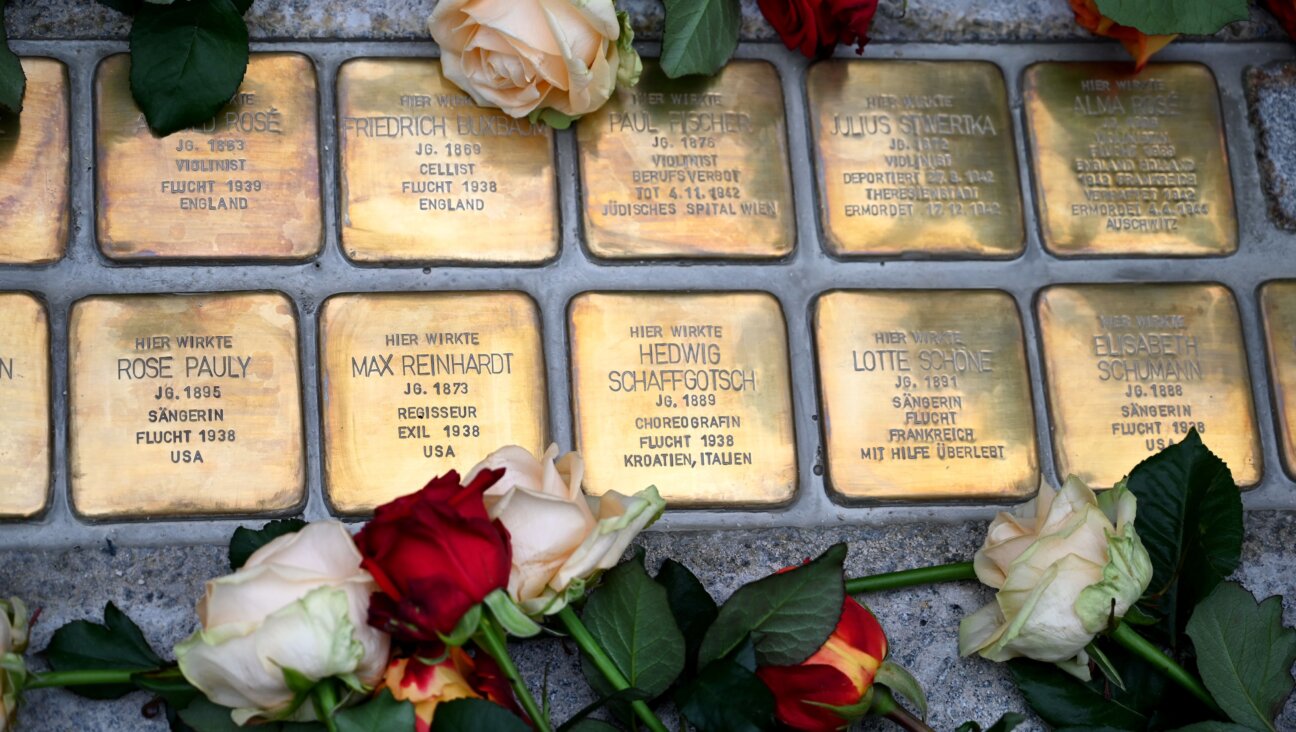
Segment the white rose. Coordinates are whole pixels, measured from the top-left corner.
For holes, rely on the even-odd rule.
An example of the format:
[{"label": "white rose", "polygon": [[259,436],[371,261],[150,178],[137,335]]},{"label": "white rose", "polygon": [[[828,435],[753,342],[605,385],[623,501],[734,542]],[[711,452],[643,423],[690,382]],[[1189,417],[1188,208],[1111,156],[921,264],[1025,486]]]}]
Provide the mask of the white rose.
[{"label": "white rose", "polygon": [[8,600],[0,600],[0,732],[15,729],[17,709],[21,698],[22,685],[26,677],[26,670],[23,654],[26,650],[28,639],[28,616],[26,608],[22,601],[15,597]]},{"label": "white rose", "polygon": [[530,615],[554,614],[584,591],[584,585],[592,576],[617,564],[635,536],[659,517],[666,505],[655,489],[651,487],[630,498],[612,491],[600,497],[585,496],[581,488],[584,466],[581,456],[573,451],[554,461],[559,449],[553,444],[539,460],[522,447],[508,446],[493,453],[470,471],[468,482],[482,469],[506,469],[502,478],[484,494],[489,516],[502,522],[511,536],[512,562],[508,590],[511,599]]},{"label": "white rose", "polygon": [[978,579],[999,590],[994,601],[961,622],[959,642],[961,656],[976,652],[995,662],[1022,656],[1051,663],[1084,680],[1090,679],[1086,646],[1107,627],[1113,612],[1120,619],[1139,598],[1152,580],[1152,566],[1147,552],[1135,531],[1136,497],[1122,484],[1097,497],[1082,480],[1072,476],[1059,492],[1043,483],[1037,498],[1019,507],[1015,514],[1001,513],[991,523],[985,543],[973,558]]},{"label": "white rose", "polygon": [[[570,118],[592,112],[607,102],[619,82],[629,87],[637,83],[643,64],[631,45],[633,34],[626,14],[616,12],[613,0],[441,0],[428,20],[431,35],[440,47],[443,74],[482,106],[497,107],[513,117],[523,117],[551,109]],[[561,127],[561,121],[546,118]]]},{"label": "white rose", "polygon": [[388,660],[389,636],[367,625],[369,597],[377,588],[371,576],[360,568],[361,557],[344,525],[334,521],[311,523],[298,532],[278,537],[256,551],[236,573],[209,581],[197,609],[203,628],[175,647],[182,675],[214,703],[232,708],[234,721],[241,725],[255,718],[314,718],[310,703],[293,710],[294,695],[283,672],[290,669],[313,682],[336,676],[370,688],[380,680]]}]

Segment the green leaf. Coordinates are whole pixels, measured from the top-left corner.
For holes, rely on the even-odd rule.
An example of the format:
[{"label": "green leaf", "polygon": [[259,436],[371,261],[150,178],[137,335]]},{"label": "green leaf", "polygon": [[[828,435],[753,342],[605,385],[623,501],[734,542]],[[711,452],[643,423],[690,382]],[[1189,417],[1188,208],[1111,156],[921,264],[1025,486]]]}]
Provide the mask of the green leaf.
[{"label": "green leaf", "polygon": [[739,588],[724,605],[705,636],[699,652],[699,664],[704,666],[732,652],[747,636],[751,635],[759,665],[795,665],[801,663],[821,647],[835,628],[840,618],[845,594],[842,566],[848,550],[844,543],[838,543],[812,562],[792,570],[767,577]]},{"label": "green leaf", "polygon": [[491,702],[480,699],[459,699],[437,705],[430,732],[531,732],[530,727],[521,719],[503,707]]},{"label": "green leaf", "polygon": [[1153,566],[1153,578],[1143,601],[1145,609],[1153,610],[1163,618],[1157,638],[1177,649],[1180,634],[1193,608],[1239,566],[1243,533],[1241,496],[1226,465],[1205,447],[1194,429],[1182,442],[1171,446],[1138,465],[1128,477],[1128,486],[1138,499],[1136,530],[1147,550]]},{"label": "green leaf", "polygon": [[[1013,712],[1006,713],[984,732],[1010,732],[1020,725],[1026,722],[1027,718],[1025,715]],[[957,728],[954,732],[982,732],[982,728],[979,723],[972,721],[966,721]]]},{"label": "green leaf", "polygon": [[1247,0],[1096,0],[1100,12],[1117,23],[1133,27],[1147,34],[1176,34],[1207,35],[1214,34],[1226,25],[1249,17]]},{"label": "green leaf", "polygon": [[1227,722],[1209,721],[1196,723],[1176,729],[1172,732],[1254,732],[1251,728]]},{"label": "green leaf", "polygon": [[145,3],[136,12],[130,37],[132,94],[144,113],[150,127],[156,134],[164,135],[208,121],[233,97],[242,81],[249,59],[248,30],[241,13],[232,0],[178,0],[168,5]]},{"label": "green leaf", "polygon": [[0,0],[0,112],[17,115],[21,112],[26,83],[26,77],[19,57],[10,50],[4,22],[4,10],[7,0]]},{"label": "green leaf", "polygon": [[695,74],[714,75],[724,66],[737,47],[741,17],[741,10],[738,0],[665,0],[665,22],[660,64],[667,76],[674,78]]},{"label": "green leaf", "polygon": [[691,674],[696,669],[698,651],[706,633],[718,615],[719,608],[698,578],[685,566],[668,558],[663,563],[656,576],[655,581],[665,588],[672,614],[685,640],[686,673]]},{"label": "green leaf", "polygon": [[[581,709],[556,729],[556,732],[566,732],[579,728],[589,715],[611,703],[621,703],[637,701],[647,701],[651,697],[637,689],[629,688],[603,697]],[[627,706],[626,711],[630,712]]]},{"label": "green leaf", "polygon": [[[98,670],[123,670],[145,672],[158,670],[164,663],[144,638],[138,626],[112,603],[107,603],[104,612],[104,625],[86,621],[73,621],[56,630],[45,652],[49,664],[55,671]],[[73,692],[92,699],[115,699],[135,689],[132,684],[69,687]]]},{"label": "green leaf", "polygon": [[274,519],[257,531],[243,527],[237,528],[232,535],[229,546],[229,560],[231,569],[236,571],[242,567],[254,552],[278,537],[298,532],[308,524],[303,519]]},{"label": "green leaf", "polygon": [[[198,732],[243,732],[243,728],[236,725],[231,717],[231,709],[214,704],[202,696],[185,708],[179,711],[179,716],[182,721]],[[267,725],[269,729],[276,725]]]},{"label": "green leaf", "polygon": [[392,730],[413,730],[415,726],[415,710],[413,705],[408,702],[395,700],[390,691],[384,689],[380,695],[361,705],[344,710],[335,716],[335,720],[337,732],[388,732]]},{"label": "green leaf", "polygon": [[682,715],[700,732],[756,732],[775,729],[775,700],[773,694],[754,673],[730,658],[722,658],[708,664],[693,682],[682,688],[676,696],[676,703]]},{"label": "green leaf", "polygon": [[1101,672],[1108,681],[1121,690],[1125,690],[1125,685],[1119,671],[1097,643],[1091,641],[1084,649],[1094,664]]},{"label": "green leaf", "polygon": [[593,719],[582,719],[572,726],[566,729],[570,732],[617,732],[618,728],[604,721]]},{"label": "green leaf", "polygon": [[1204,683],[1216,701],[1232,720],[1251,729],[1274,730],[1273,720],[1292,691],[1294,684],[1291,669],[1296,660],[1296,631],[1282,625],[1282,599],[1275,595],[1258,604],[1250,593],[1234,582],[1220,584],[1196,609],[1185,629],[1196,651],[1198,670]]},{"label": "green leaf", "polygon": [[144,0],[97,0],[99,4],[127,15],[134,15]]},{"label": "green leaf", "polygon": [[234,5],[240,14],[246,14],[253,4],[254,0],[233,0]]},{"label": "green leaf", "polygon": [[921,718],[926,720],[928,712],[927,699],[920,684],[907,669],[887,659],[882,663],[875,677],[875,683],[880,684],[903,697],[917,707]]},{"label": "green leaf", "polygon": [[1077,727],[1104,727],[1117,730],[1143,730],[1148,727],[1149,717],[1143,712],[1108,698],[1098,685],[1084,683],[1053,665],[1019,659],[1007,663],[1015,682],[1030,706],[1049,725],[1060,728]]}]

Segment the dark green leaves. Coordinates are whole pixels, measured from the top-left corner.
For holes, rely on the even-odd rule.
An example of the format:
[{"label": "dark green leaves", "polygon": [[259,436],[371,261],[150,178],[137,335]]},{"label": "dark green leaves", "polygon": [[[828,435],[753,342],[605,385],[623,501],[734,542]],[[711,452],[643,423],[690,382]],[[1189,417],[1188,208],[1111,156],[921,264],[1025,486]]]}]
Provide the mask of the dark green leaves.
[{"label": "dark green leaves", "polygon": [[1248,0],[1095,0],[1102,14],[1120,24],[1131,26],[1147,34],[1179,34],[1208,35],[1216,32],[1229,23],[1246,19],[1248,15]]},{"label": "dark green leaves", "polygon": [[503,707],[491,702],[479,699],[459,699],[438,705],[432,723],[431,732],[531,732],[530,727],[518,717]]},{"label": "dark green leaves", "polygon": [[1052,727],[1103,727],[1120,730],[1141,730],[1147,728],[1149,719],[1143,711],[1108,699],[1099,685],[1082,683],[1054,666],[1031,661],[1015,660],[1008,664],[1015,682],[1032,708]]},{"label": "dark green leaves", "polygon": [[254,552],[277,537],[301,531],[308,523],[300,519],[281,519],[268,522],[259,531],[241,527],[237,528],[232,535],[229,547],[229,560],[231,568],[236,571],[242,567]]},{"label": "dark green leaves", "polygon": [[19,58],[9,49],[6,29],[4,25],[4,10],[7,0],[0,0],[0,112],[16,114],[21,112],[26,83],[26,78]]},{"label": "dark green leaves", "polygon": [[737,46],[741,13],[738,0],[665,0],[665,24],[660,63],[665,73],[672,78],[695,74],[714,75],[727,62]]},{"label": "dark green leaves", "polygon": [[705,588],[692,572],[683,565],[668,558],[662,565],[655,579],[665,588],[671,611],[685,640],[686,672],[691,673],[696,669],[696,658],[704,636],[718,615],[718,607]]},{"label": "dark green leaves", "polygon": [[[666,590],[646,574],[641,556],[616,566],[604,575],[603,584],[589,598],[582,617],[589,630],[633,687],[653,698],[667,690],[684,668],[685,640],[673,617]],[[612,688],[590,663],[585,666],[586,677],[594,688],[602,694],[611,694]]]},{"label": "dark green leaves", "polygon": [[[135,672],[157,671],[165,662],[154,652],[136,625],[111,602],[104,609],[104,624],[98,624],[88,621],[73,621],[58,629],[54,634],[45,652],[49,664],[55,671],[100,670],[119,670]],[[134,684],[113,684],[78,687],[70,687],[72,691],[92,699],[114,699],[135,689]]]},{"label": "dark green leaves", "polygon": [[[1020,725],[1027,721],[1026,716],[1018,713],[1006,713],[996,722],[984,732],[1010,732]],[[976,721],[966,721],[957,728],[954,732],[983,732],[983,729]]]},{"label": "dark green leaves", "polygon": [[1251,594],[1235,583],[1220,584],[1197,608],[1186,627],[1197,654],[1198,668],[1203,682],[1221,708],[1238,724],[1257,730],[1274,730],[1273,720],[1293,688],[1292,666],[1296,661],[1296,631],[1282,626],[1282,601],[1277,595],[1257,604]]},{"label": "dark green leaves", "polygon": [[759,665],[794,665],[802,662],[823,645],[839,621],[844,598],[842,567],[847,551],[846,544],[837,544],[809,564],[753,582],[739,589],[722,607],[716,620],[704,638],[699,654],[699,665],[704,666],[731,653],[750,635]]},{"label": "dark green leaves", "polygon": [[177,0],[169,5],[143,3],[136,12],[130,38],[131,56],[131,89],[151,128],[157,134],[164,135],[207,121],[233,97],[242,81],[249,57],[248,32],[239,7],[231,0]]},{"label": "dark green leaves", "polygon": [[775,702],[773,694],[754,673],[754,653],[749,640],[743,640],[742,644],[732,656],[716,660],[707,665],[692,683],[682,688],[675,700],[680,711],[699,732],[756,732],[773,729]]},{"label": "dark green leaves", "polygon": [[342,711],[335,718],[337,732],[387,732],[391,730],[415,730],[415,711],[412,704],[395,700],[390,691],[384,689],[379,696],[359,706]]}]

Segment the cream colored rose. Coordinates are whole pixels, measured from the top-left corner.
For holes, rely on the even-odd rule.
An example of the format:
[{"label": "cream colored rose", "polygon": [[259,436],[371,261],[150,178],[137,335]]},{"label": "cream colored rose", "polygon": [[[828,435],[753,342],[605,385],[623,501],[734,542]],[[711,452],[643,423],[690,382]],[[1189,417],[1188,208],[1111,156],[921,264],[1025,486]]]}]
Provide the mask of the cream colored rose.
[{"label": "cream colored rose", "polygon": [[1058,492],[1043,483],[1037,498],[1019,507],[1015,514],[1001,513],[991,523],[985,543],[973,558],[977,576],[983,583],[998,590],[995,600],[961,622],[959,640],[961,656],[976,652],[995,662],[1022,656],[1052,663],[1086,681],[1090,676],[1085,648],[1109,624],[1112,614],[1121,619],[1148,587],[1152,576],[1150,558],[1135,530],[1136,497],[1121,484],[1099,497],[1073,475]]},{"label": "cream colored rose", "polygon": [[15,729],[17,710],[21,697],[22,685],[26,677],[26,668],[23,656],[27,648],[28,636],[28,614],[24,603],[16,597],[0,601],[0,732]]},{"label": "cream colored rose", "polygon": [[334,521],[312,523],[296,533],[278,537],[256,551],[236,573],[209,581],[197,609],[203,628],[175,647],[182,675],[214,703],[232,708],[234,721],[241,725],[253,719],[286,717],[300,720],[314,718],[310,703],[293,710],[294,695],[283,673],[289,669],[314,682],[336,676],[369,688],[381,679],[388,661],[389,637],[366,623],[370,596],[377,588],[371,576],[360,568],[361,557],[344,525]]},{"label": "cream colored rose", "polygon": [[512,562],[508,590],[511,599],[532,616],[559,612],[571,598],[583,594],[585,582],[596,574],[617,564],[635,536],[659,517],[665,505],[655,488],[649,488],[630,498],[612,491],[598,497],[585,496],[581,486],[585,466],[579,453],[571,452],[555,460],[559,449],[553,444],[539,460],[522,447],[512,446],[497,450],[471,470],[467,483],[482,469],[506,469],[502,478],[484,494],[489,516],[502,522],[509,532],[512,546]]},{"label": "cream colored rose", "polygon": [[[430,33],[441,49],[441,67],[446,77],[470,95],[479,105],[497,107],[513,117],[540,116],[544,110],[553,110],[570,118],[591,112],[608,102],[618,83],[628,86],[636,84],[643,66],[631,43],[634,37],[625,14],[617,14],[613,0],[440,0],[429,19]],[[544,115],[544,120],[561,127],[562,119]]]}]

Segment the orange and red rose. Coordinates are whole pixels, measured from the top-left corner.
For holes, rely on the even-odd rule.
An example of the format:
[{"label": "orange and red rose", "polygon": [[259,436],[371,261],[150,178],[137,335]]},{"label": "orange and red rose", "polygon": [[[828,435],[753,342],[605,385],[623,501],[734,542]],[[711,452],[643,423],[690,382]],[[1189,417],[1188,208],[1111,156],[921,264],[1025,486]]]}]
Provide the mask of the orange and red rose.
[{"label": "orange and red rose", "polygon": [[855,45],[859,54],[868,40],[867,34],[877,9],[878,0],[757,0],[760,10],[788,48],[795,50],[810,58],[826,57],[838,44]]},{"label": "orange and red rose", "polygon": [[428,663],[416,658],[398,658],[391,662],[380,687],[389,689],[396,700],[410,702],[415,708],[415,732],[429,732],[438,704],[464,698],[484,699],[506,707],[517,715],[523,716],[506,678],[494,660],[484,653],[473,657],[460,648],[451,648],[445,658],[437,663]]}]

